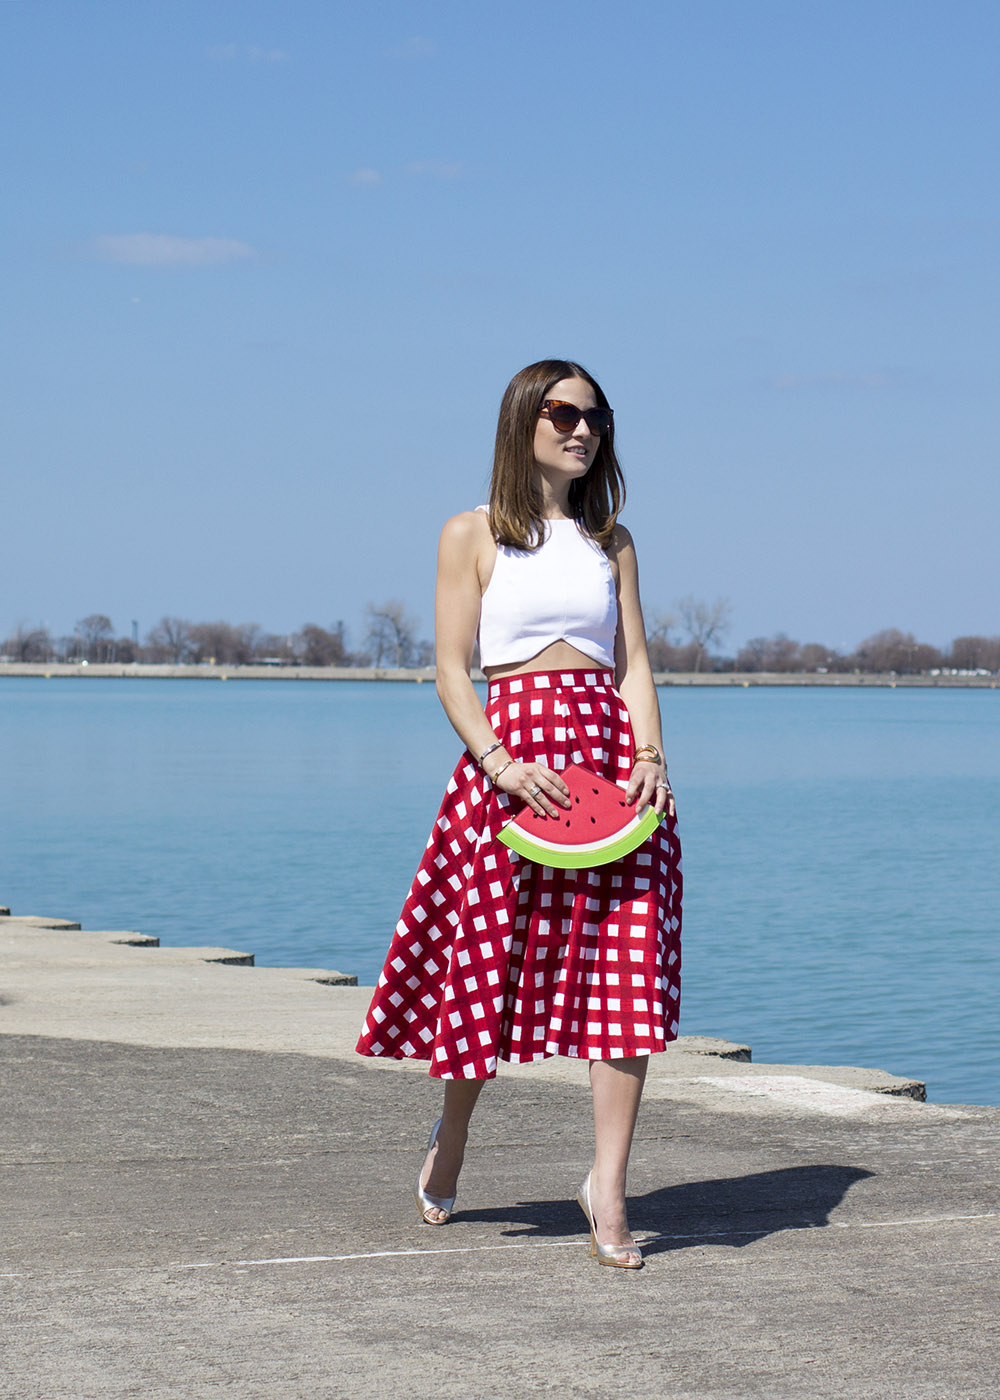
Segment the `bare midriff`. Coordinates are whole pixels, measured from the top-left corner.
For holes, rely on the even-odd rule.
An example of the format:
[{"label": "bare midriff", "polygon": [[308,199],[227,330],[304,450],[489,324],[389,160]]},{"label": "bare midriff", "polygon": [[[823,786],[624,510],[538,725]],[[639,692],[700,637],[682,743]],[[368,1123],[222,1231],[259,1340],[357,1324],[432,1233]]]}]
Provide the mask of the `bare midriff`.
[{"label": "bare midriff", "polygon": [[594,669],[611,670],[563,640],[547,646],[534,656],[522,662],[483,668],[488,679],[513,676],[542,671]]}]

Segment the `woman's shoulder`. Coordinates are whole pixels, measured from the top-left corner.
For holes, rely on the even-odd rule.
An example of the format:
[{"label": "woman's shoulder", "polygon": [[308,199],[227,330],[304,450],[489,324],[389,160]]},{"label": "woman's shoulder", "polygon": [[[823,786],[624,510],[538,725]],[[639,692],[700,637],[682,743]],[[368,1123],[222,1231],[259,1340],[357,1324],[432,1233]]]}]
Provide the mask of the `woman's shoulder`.
[{"label": "woman's shoulder", "polygon": [[620,522],[616,522],[613,532],[608,552],[612,557],[618,557],[625,553],[630,551],[634,553],[634,542],[630,531]]},{"label": "woman's shoulder", "polygon": [[627,578],[636,574],[635,551],[632,536],[628,529],[619,522],[616,522],[610,543],[606,552],[610,567],[617,587],[621,586],[623,578]]},{"label": "woman's shoulder", "polygon": [[461,512],[451,517],[445,522],[441,532],[441,547],[449,550],[464,551],[471,548],[477,550],[492,538],[487,512],[480,508]]}]

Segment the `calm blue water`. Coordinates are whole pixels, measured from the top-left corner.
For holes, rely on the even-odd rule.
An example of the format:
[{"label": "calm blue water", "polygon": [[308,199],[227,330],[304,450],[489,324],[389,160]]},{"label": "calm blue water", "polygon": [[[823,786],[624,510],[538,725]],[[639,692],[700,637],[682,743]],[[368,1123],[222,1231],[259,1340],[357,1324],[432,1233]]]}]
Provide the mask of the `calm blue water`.
[{"label": "calm blue water", "polygon": [[[1000,919],[997,895],[1000,818],[1000,694],[993,691],[771,689],[662,690],[665,735],[684,843],[686,895],[682,1031],[747,1041],[759,1062],[867,1064],[926,1079],[934,1101],[1000,1103]],[[335,967],[374,981],[459,746],[427,684],[4,679],[0,683],[0,901],[18,911],[79,918],[87,928],[136,928],[169,943],[219,943],[254,952],[259,963]]]}]

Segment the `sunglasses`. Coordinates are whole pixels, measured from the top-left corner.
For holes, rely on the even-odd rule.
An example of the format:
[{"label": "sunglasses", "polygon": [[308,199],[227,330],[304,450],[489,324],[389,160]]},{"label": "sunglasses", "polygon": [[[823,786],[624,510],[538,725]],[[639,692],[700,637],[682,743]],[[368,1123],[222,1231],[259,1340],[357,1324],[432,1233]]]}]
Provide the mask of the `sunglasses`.
[{"label": "sunglasses", "polygon": [[613,422],[613,409],[598,407],[582,410],[572,403],[555,400],[545,400],[540,408],[540,416],[548,418],[557,432],[564,434],[572,433],[583,418],[592,434],[599,436],[608,432]]}]

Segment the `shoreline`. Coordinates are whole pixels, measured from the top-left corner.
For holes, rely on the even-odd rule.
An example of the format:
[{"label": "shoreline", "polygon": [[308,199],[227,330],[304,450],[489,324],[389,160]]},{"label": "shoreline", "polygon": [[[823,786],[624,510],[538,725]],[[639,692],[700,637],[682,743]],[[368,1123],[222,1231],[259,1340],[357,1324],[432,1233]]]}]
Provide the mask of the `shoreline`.
[{"label": "shoreline", "polygon": [[[197,680],[260,680],[294,682],[332,682],[337,681],[435,683],[436,668],[344,667],[323,667],[250,665],[122,663],[54,663],[0,662],[0,679],[38,677],[49,679],[91,678]],[[653,672],[656,687],[808,687],[984,689],[996,690],[1000,684],[1000,675],[901,674],[893,673],[733,672]],[[486,683],[482,671],[473,670],[472,680]]]},{"label": "shoreline", "polygon": [[[158,939],[134,930],[83,930],[79,921],[14,913],[0,906],[0,951],[7,970],[0,1014],[0,1039],[12,1035],[136,1045],[162,1049],[209,1048],[303,1055],[357,1065],[356,1038],[374,988],[360,985],[354,974],[316,967],[254,967],[254,954],[214,944],[161,946]],[[871,1067],[840,1065],[790,1065],[753,1062],[750,1045],[693,1033],[684,1035],[650,1058],[649,1092],[705,1102],[724,1113],[756,1112],[768,1106],[849,1117],[899,1103],[928,1112],[954,1112],[957,1106],[928,1101],[925,1081]],[[579,1082],[586,1078],[586,1062],[554,1055],[528,1065],[499,1064],[500,1078],[529,1076],[551,1083]],[[367,1060],[379,1068],[427,1074],[427,1060]]]}]

